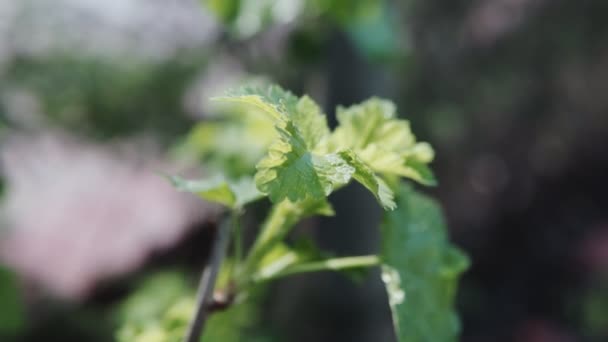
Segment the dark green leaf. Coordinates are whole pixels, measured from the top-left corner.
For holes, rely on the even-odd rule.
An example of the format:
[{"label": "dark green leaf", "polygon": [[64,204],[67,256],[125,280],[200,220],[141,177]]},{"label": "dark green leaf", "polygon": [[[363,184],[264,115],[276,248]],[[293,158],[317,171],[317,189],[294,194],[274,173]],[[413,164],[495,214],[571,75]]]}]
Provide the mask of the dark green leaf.
[{"label": "dark green leaf", "polygon": [[383,279],[386,285],[392,310],[396,330],[400,342],[437,341],[456,341],[459,331],[459,322],[453,306],[459,276],[469,265],[468,258],[458,249],[450,244],[447,238],[445,225],[440,207],[432,199],[415,191],[409,186],[403,185],[397,196],[397,210],[386,213],[386,218],[382,227],[383,239],[382,260],[387,265],[383,267]]}]

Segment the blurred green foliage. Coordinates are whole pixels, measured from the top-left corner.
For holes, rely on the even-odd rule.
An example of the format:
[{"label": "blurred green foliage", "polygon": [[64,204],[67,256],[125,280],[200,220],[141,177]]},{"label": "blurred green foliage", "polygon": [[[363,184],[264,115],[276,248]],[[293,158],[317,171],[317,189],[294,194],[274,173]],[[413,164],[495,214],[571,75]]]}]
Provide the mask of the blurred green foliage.
[{"label": "blurred green foliage", "polygon": [[231,0],[226,1],[206,0],[205,5],[221,20],[225,23],[227,29],[239,39],[252,36],[276,24],[287,23],[297,20],[298,24],[294,27],[289,40],[289,48],[286,52],[292,61],[303,62],[319,61],[330,43],[328,40],[332,37],[332,30],[337,27],[346,32],[354,44],[365,57],[377,62],[386,62],[405,57],[408,39],[400,34],[394,4],[384,0],[315,0],[311,1],[295,0],[264,0],[253,2],[249,1]]},{"label": "blurred green foliage", "polygon": [[118,61],[78,55],[54,55],[44,58],[22,58],[15,60],[3,76],[3,84],[0,89],[7,90],[7,86],[16,89],[31,92],[39,101],[43,112],[54,123],[81,134],[103,139],[117,136],[137,134],[148,132],[167,139],[173,139],[178,134],[185,132],[191,123],[187,118],[183,110],[183,96],[205,60],[200,56],[186,56],[156,63],[133,60],[124,60]]},{"label": "blurred green foliage", "polygon": [[608,338],[608,276],[606,274],[598,280],[594,286],[587,290],[580,302],[582,307],[582,323],[585,331],[588,338],[599,341]]},{"label": "blurred green foliage", "polygon": [[3,177],[0,174],[0,204],[5,194],[6,190],[6,183]]},{"label": "blurred green foliage", "polygon": [[[119,321],[123,323],[117,334],[117,340],[124,342],[178,342],[183,340],[189,321],[194,313],[196,302],[193,289],[188,285],[182,273],[156,273],[144,281],[138,288],[121,306],[118,316]],[[231,305],[228,309],[216,312],[209,318],[201,341],[206,342],[224,341],[229,342],[251,341],[262,342],[273,341],[266,331],[261,327],[260,302],[264,297],[263,289],[259,287],[248,293],[247,298],[241,298],[238,303]]]},{"label": "blurred green foliage", "polygon": [[[343,24],[353,22],[377,14],[385,0],[314,0],[310,1],[294,0],[261,0],[250,4],[246,1],[236,0],[228,0],[224,1],[216,0],[203,0],[203,3],[222,20],[228,24],[234,25],[237,20],[242,17],[254,18],[261,22],[266,22],[267,25],[275,21],[281,21],[280,14],[294,13],[298,15],[312,17],[327,16]],[[266,28],[263,25],[260,29]]]},{"label": "blurred green foliage", "polygon": [[250,176],[254,174],[256,164],[263,156],[271,142],[275,139],[276,135],[272,122],[264,113],[241,104],[236,104],[222,107],[220,114],[217,118],[205,121],[195,125],[183,140],[175,149],[176,156],[186,159],[193,158],[214,173],[220,173],[231,179],[238,179],[245,176]]},{"label": "blurred green foliage", "polygon": [[22,300],[21,294],[18,287],[16,276],[9,269],[0,266],[0,340],[3,336],[7,338],[17,336],[25,327],[25,309]]}]

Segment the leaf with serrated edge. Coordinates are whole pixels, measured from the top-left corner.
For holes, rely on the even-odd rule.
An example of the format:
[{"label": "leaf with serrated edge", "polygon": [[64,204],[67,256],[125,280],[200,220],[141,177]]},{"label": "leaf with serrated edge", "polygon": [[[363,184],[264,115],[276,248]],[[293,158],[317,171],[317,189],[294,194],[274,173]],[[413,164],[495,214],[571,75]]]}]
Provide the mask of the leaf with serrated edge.
[{"label": "leaf with serrated edge", "polygon": [[379,177],[361,160],[358,157],[353,151],[344,151],[339,154],[344,160],[355,169],[353,177],[360,183],[373,193],[385,210],[391,210],[395,209],[396,205],[393,198],[393,193],[383,180]]},{"label": "leaf with serrated edge", "polygon": [[372,98],[362,103],[347,108],[339,107],[337,114],[339,125],[327,141],[326,151],[351,150],[374,171],[383,174],[393,174],[412,179],[426,185],[433,185],[435,181],[431,171],[425,165],[433,160],[433,149],[426,143],[416,143],[416,139],[412,132],[408,121],[396,118],[396,109],[392,102],[376,98]]},{"label": "leaf with serrated edge", "polygon": [[258,163],[255,180],[259,190],[267,195],[275,203],[286,199],[295,202],[308,198],[319,199],[328,196],[333,190],[346,184],[354,177],[374,194],[386,210],[395,208],[390,189],[380,176],[396,175],[410,178],[424,184],[431,185],[435,183],[432,173],[426,165],[432,158],[432,150],[427,143],[417,143],[407,121],[396,119],[396,109],[392,102],[375,98],[348,108],[339,107],[337,115],[340,126],[330,135],[325,117],[316,103],[307,96],[299,98],[277,86],[265,88],[244,87],[218,100],[247,103],[266,112],[274,121],[279,138],[269,148],[267,155]]},{"label": "leaf with serrated edge", "polygon": [[294,95],[290,92],[284,90],[280,87],[275,85],[266,88],[258,87],[244,87],[231,92],[227,96],[215,98],[215,100],[227,102],[238,102],[251,105],[261,110],[270,115],[275,121],[275,123],[284,128],[285,122],[292,122],[302,140],[308,149],[312,150],[318,143],[329,135],[329,129],[327,125],[326,118],[319,107],[312,99],[307,96],[299,98]]},{"label": "leaf with serrated edge", "polygon": [[355,170],[336,154],[314,155],[306,148],[306,144],[296,132],[292,122],[287,122],[285,129],[277,128],[281,138],[271,146],[267,155],[257,166],[256,183],[261,191],[268,194],[272,202],[279,202],[285,199],[295,202],[308,198],[319,199],[326,197],[337,187],[344,185],[349,182],[351,177]]}]

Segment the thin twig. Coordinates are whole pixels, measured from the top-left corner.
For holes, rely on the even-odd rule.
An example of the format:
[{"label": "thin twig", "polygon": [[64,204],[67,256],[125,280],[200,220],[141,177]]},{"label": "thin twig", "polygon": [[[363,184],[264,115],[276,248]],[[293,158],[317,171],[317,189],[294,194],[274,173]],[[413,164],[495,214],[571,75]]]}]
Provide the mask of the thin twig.
[{"label": "thin twig", "polygon": [[213,242],[209,259],[203,271],[198,289],[197,300],[197,307],[195,315],[190,323],[186,337],[184,342],[198,342],[203,331],[209,312],[209,305],[211,304],[216,280],[222,262],[227,250],[230,232],[231,221],[227,216],[222,220]]}]

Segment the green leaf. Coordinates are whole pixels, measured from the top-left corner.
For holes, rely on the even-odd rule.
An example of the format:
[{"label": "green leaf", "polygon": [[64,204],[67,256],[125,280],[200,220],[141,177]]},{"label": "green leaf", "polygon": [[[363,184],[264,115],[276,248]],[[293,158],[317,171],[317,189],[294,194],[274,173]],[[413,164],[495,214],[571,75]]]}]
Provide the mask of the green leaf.
[{"label": "green leaf", "polygon": [[374,173],[372,169],[368,166],[353,152],[349,150],[341,152],[340,155],[345,161],[355,169],[353,177],[360,183],[373,193],[385,210],[391,210],[395,209],[396,205],[393,197],[393,193],[383,180]]},{"label": "green leaf", "polygon": [[217,99],[227,102],[245,103],[266,113],[274,122],[279,137],[269,148],[267,155],[258,163],[255,178],[258,189],[269,196],[270,200],[275,203],[288,199],[293,203],[307,199],[318,200],[323,199],[336,189],[348,183],[353,177],[373,193],[385,209],[395,209],[392,193],[381,176],[404,176],[428,185],[435,184],[434,176],[426,164],[433,159],[433,151],[427,143],[417,143],[407,121],[396,119],[396,110],[393,102],[373,98],[361,104],[347,108],[339,107],[337,115],[340,126],[330,135],[324,116],[316,103],[306,96],[299,98],[275,85],[267,88],[245,87],[233,92],[228,96]]},{"label": "green leaf", "polygon": [[247,204],[261,198],[263,195],[257,189],[252,179],[247,177],[242,178],[235,182],[228,181],[221,176],[217,176],[209,179],[199,180],[186,180],[177,176],[167,176],[173,185],[180,191],[191,192],[208,201],[219,203],[227,207],[235,209],[241,208]]},{"label": "green leaf", "polygon": [[281,87],[275,85],[268,87],[245,87],[232,91],[228,96],[215,98],[215,100],[226,102],[234,102],[247,104],[264,112],[270,116],[274,121],[277,129],[286,129],[287,123],[292,123],[293,132],[307,149],[312,150],[324,139],[326,139],[329,134],[326,118],[317,104],[307,96],[299,98],[290,92],[282,89]]},{"label": "green leaf", "polygon": [[385,264],[382,276],[386,285],[396,330],[400,341],[455,341],[459,332],[459,321],[453,308],[459,274],[468,268],[469,260],[462,252],[448,242],[443,215],[438,205],[428,197],[416,192],[409,186],[403,185],[397,196],[398,209],[387,213],[382,228],[383,247],[381,256]]},{"label": "green leaf", "polygon": [[402,172],[402,175],[406,177],[416,181],[424,185],[433,186],[437,185],[437,181],[433,173],[429,167],[425,164],[416,160],[412,159],[407,161],[406,160],[405,168]]},{"label": "green leaf", "polygon": [[269,198],[276,203],[288,198],[292,202],[303,200],[307,198],[316,199],[321,199],[326,197],[337,187],[344,185],[349,182],[351,177],[355,170],[336,154],[316,155],[310,152],[306,147],[304,142],[295,131],[295,127],[290,121],[284,129],[278,128],[281,139],[271,146],[268,155],[257,165],[256,183],[261,191],[268,194]]},{"label": "green leaf", "polygon": [[396,107],[392,102],[376,98],[372,98],[362,103],[347,108],[339,107],[337,111],[337,117],[339,125],[328,140],[327,149],[331,151],[352,150],[366,164],[374,171],[382,174],[406,177],[427,185],[434,184],[434,179],[432,173],[425,165],[433,160],[433,149],[426,143],[417,143],[407,120],[396,119]]},{"label": "green leaf", "polygon": [[317,154],[313,152],[320,143],[328,138],[329,132],[325,117],[316,103],[307,96],[299,98],[277,86],[272,86],[267,88],[259,88],[245,87],[233,92],[227,97],[217,98],[222,101],[245,103],[265,112],[274,120],[279,139],[270,146],[268,154],[257,165],[256,183],[261,192],[265,192],[274,203],[288,199],[293,202],[309,199],[322,199],[331,193],[335,188],[347,184],[355,170],[335,154]]},{"label": "green leaf", "polygon": [[20,292],[18,288],[17,280],[14,274],[4,267],[0,266],[0,303],[2,303],[0,306],[0,336],[12,336],[17,334],[24,328],[25,322],[25,314]]}]

